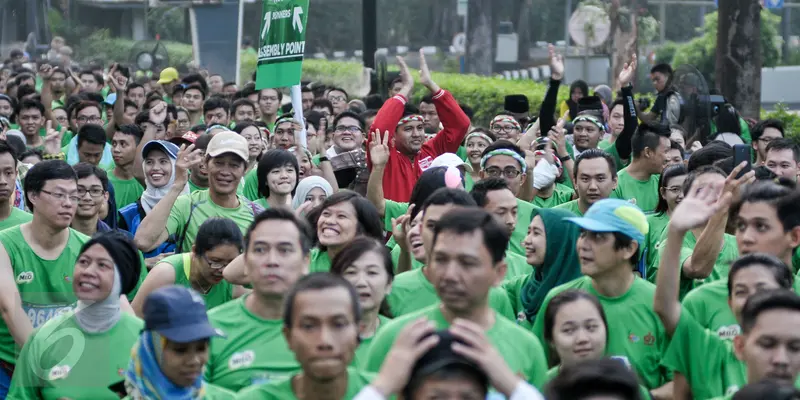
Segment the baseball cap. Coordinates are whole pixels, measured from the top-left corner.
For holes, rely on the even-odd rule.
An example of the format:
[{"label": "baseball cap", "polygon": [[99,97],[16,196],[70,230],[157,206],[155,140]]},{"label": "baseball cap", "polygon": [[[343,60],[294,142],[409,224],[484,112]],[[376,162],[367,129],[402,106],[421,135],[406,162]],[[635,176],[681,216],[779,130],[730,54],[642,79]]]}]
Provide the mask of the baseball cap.
[{"label": "baseball cap", "polygon": [[108,94],[104,101],[105,104],[110,105],[114,105],[116,101],[117,95],[116,93],[111,93],[109,94]]},{"label": "baseball cap", "polygon": [[472,166],[468,163],[464,161],[457,155],[453,153],[443,153],[434,159],[430,166],[431,167],[456,167],[464,166],[467,172],[473,172]]},{"label": "baseball cap", "polygon": [[180,146],[185,144],[187,145],[194,144],[197,139],[199,135],[191,131],[188,131],[181,136],[172,137],[168,141],[175,144],[175,145]]},{"label": "baseball cap", "polygon": [[583,217],[567,218],[566,220],[576,224],[585,230],[593,232],[617,232],[629,237],[638,242],[640,250],[644,247],[645,235],[648,233],[649,227],[646,216],[636,205],[624,200],[618,199],[603,199],[593,204],[587,211]]},{"label": "baseball cap", "polygon": [[248,144],[246,139],[237,133],[232,131],[226,131],[215,134],[209,143],[205,154],[213,158],[226,153],[232,153],[240,157],[246,162],[249,158]]},{"label": "baseball cap", "polygon": [[162,140],[154,140],[146,143],[142,150],[142,158],[146,157],[149,152],[153,150],[160,150],[166,153],[169,157],[173,159],[177,159],[177,155],[179,150],[178,146],[170,142]]},{"label": "baseball cap", "polygon": [[427,352],[419,358],[412,368],[410,382],[423,378],[448,367],[452,367],[456,366],[472,370],[481,378],[481,386],[486,387],[489,383],[488,376],[478,365],[461,355],[452,350],[453,343],[465,344],[457,339],[447,330],[442,330],[431,334],[439,336],[439,340],[437,344]]},{"label": "baseball cap", "polygon": [[211,325],[207,317],[206,306],[202,296],[193,290],[180,286],[172,285],[157,289],[147,296],[143,308],[143,314],[145,326],[145,330],[154,331],[174,342],[181,343],[187,343],[208,338],[225,336],[222,332]]},{"label": "baseball cap", "polygon": [[178,80],[179,76],[178,72],[175,68],[169,67],[161,71],[160,75],[160,79],[158,80],[158,84],[166,84]]}]

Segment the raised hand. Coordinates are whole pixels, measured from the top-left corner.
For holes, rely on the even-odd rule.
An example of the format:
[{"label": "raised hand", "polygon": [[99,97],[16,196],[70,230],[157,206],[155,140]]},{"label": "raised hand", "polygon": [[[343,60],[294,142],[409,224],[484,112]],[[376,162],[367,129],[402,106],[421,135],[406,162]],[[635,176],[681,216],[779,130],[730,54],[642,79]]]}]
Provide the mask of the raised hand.
[{"label": "raised hand", "polygon": [[396,241],[402,250],[409,251],[408,247],[407,236],[410,229],[411,215],[412,214],[415,204],[410,204],[405,214],[397,218],[391,218],[392,226],[392,232]]},{"label": "raised hand", "polygon": [[405,61],[403,57],[397,56],[397,60],[400,67],[400,76],[403,83],[403,87],[400,92],[403,96],[408,97],[412,90],[413,90],[414,82],[413,76],[411,74],[408,66]]},{"label": "raised hand", "polygon": [[433,93],[437,93],[440,89],[440,88],[433,80],[428,66],[426,61],[425,54],[421,48],[419,52],[420,58],[420,82]]},{"label": "raised hand", "polygon": [[117,63],[114,63],[110,69],[107,79],[107,83],[112,92],[117,93],[124,92],[127,87],[127,83],[128,79],[124,76],[120,74],[119,76],[115,77],[115,72],[117,71],[118,65]]},{"label": "raised hand", "polygon": [[686,232],[692,229],[705,225],[709,220],[713,216],[720,210],[729,205],[732,197],[731,193],[723,191],[724,185],[713,183],[703,187],[698,187],[697,182],[694,183],[686,195],[673,212],[669,223],[671,228],[676,229],[681,232]]},{"label": "raised hand", "polygon": [[38,74],[44,81],[50,80],[54,71],[54,69],[51,65],[47,64],[44,64],[40,66]]},{"label": "raised hand", "polygon": [[167,115],[167,105],[165,101],[160,101],[149,110],[149,121],[158,126],[162,125],[166,119]]},{"label": "raised hand", "polygon": [[202,154],[203,150],[195,148],[193,144],[188,146],[182,145],[178,152],[175,166],[176,182],[180,182],[184,185],[188,180],[188,171],[193,167],[198,165],[203,161]]},{"label": "raised hand", "polygon": [[624,63],[623,67],[618,76],[618,82],[621,87],[629,84],[634,81],[636,74],[637,62],[637,58],[636,54],[633,54],[630,63]]},{"label": "raised hand", "polygon": [[382,166],[386,165],[390,157],[390,148],[388,144],[390,134],[387,130],[381,138],[380,132],[376,130],[375,132],[371,133],[372,136],[369,142],[370,158],[373,166]]},{"label": "raised hand", "polygon": [[45,127],[46,133],[44,140],[44,150],[45,154],[59,154],[61,151],[61,142],[63,134],[66,132],[66,127],[62,127],[60,131],[54,129],[53,126],[52,121],[48,120]]},{"label": "raised hand", "polygon": [[565,121],[563,118],[558,120],[557,124],[550,129],[548,136],[553,143],[553,147],[560,156],[564,156],[568,154],[566,143],[564,135],[564,129]]},{"label": "raised hand", "polygon": [[563,55],[556,52],[555,48],[551,43],[548,46],[549,57],[550,61],[551,79],[556,80],[560,80],[564,78],[564,69],[565,71]]},{"label": "raised hand", "polygon": [[738,196],[740,188],[746,183],[750,183],[755,180],[755,171],[752,170],[738,178],[737,177],[746,166],[748,162],[742,162],[734,168],[726,179],[724,187],[724,192],[729,193],[734,197]]}]

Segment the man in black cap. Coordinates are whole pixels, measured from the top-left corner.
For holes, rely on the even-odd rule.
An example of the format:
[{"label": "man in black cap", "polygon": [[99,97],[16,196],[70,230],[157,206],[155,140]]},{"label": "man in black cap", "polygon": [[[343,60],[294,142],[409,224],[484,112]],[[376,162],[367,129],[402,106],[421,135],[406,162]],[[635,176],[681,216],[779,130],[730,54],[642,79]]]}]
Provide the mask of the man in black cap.
[{"label": "man in black cap", "polygon": [[528,98],[522,94],[514,94],[512,95],[506,95],[504,102],[504,110],[513,116],[518,121],[521,126],[525,126],[530,121],[529,114],[530,108]]}]

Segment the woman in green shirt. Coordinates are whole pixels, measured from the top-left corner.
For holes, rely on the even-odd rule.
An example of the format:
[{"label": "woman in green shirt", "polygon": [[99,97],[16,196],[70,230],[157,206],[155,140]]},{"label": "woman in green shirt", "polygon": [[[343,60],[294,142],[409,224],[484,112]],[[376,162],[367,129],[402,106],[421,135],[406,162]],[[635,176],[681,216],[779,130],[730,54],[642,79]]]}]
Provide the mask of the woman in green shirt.
[{"label": "woman in green shirt", "polygon": [[659,182],[659,200],[653,214],[649,215],[647,219],[650,228],[646,236],[646,242],[647,244],[645,260],[648,272],[646,278],[651,282],[655,282],[655,276],[658,266],[653,264],[658,261],[658,245],[662,240],[663,233],[667,226],[671,214],[683,198],[683,184],[688,173],[687,169],[684,164],[668,166],[662,171]]},{"label": "woman in green shirt", "polygon": [[[550,359],[560,363],[549,370],[547,375],[548,381],[558,376],[562,367],[568,367],[592,360],[599,360],[605,356],[607,340],[607,320],[601,304],[596,297],[584,291],[571,289],[560,293],[552,298],[545,311],[544,328],[544,336],[552,352]],[[639,385],[641,399],[647,399],[651,398],[647,389]],[[620,363],[624,364],[629,368],[625,361],[620,359]]]},{"label": "woman in green shirt", "polygon": [[372,340],[380,329],[386,325],[392,317],[388,304],[385,300],[391,289],[394,276],[392,262],[388,249],[379,241],[365,237],[358,237],[348,245],[334,258],[330,272],[341,276],[351,283],[357,292],[361,313],[361,320],[359,330],[360,342],[351,365],[358,368],[366,367],[367,358]]},{"label": "woman in green shirt", "polygon": [[18,358],[11,384],[10,399],[32,399],[52,400],[66,398],[78,399],[85,398],[108,400],[120,398],[108,387],[123,381],[119,371],[127,365],[131,356],[130,349],[134,344],[142,327],[142,321],[131,314],[123,311],[123,300],[125,295],[134,291],[142,269],[138,251],[133,243],[125,234],[117,232],[106,232],[91,239],[84,244],[75,264],[72,278],[72,285],[75,296],[78,300],[76,309],[52,319],[36,330],[26,342]]},{"label": "woman in green shirt", "polygon": [[263,142],[260,128],[253,122],[245,121],[237,124],[232,130],[244,137],[248,143],[248,154],[249,158],[247,164],[246,173],[255,168],[256,168],[258,163],[264,152],[264,142]]},{"label": "woman in green shirt", "polygon": [[480,180],[481,162],[483,151],[496,140],[496,136],[491,132],[483,128],[474,128],[467,136],[465,140],[465,146],[467,154],[467,159],[472,167],[472,172],[465,175],[465,190],[471,191],[473,183]]},{"label": "woman in green shirt", "polygon": [[307,217],[312,227],[315,227],[315,241],[317,248],[313,249],[310,256],[310,272],[326,272],[330,270],[332,260],[336,255],[340,251],[358,236],[363,235],[378,240],[383,240],[383,229],[378,212],[370,202],[358,193],[348,190],[343,190],[327,198],[323,204],[310,212]]},{"label": "woman in green shirt", "polygon": [[204,298],[207,309],[211,309],[243,294],[246,290],[240,286],[231,284],[223,279],[223,269],[243,251],[243,238],[240,228],[230,219],[214,217],[203,222],[199,229],[191,252],[173,255],[165,258],[158,262],[146,277],[132,305],[137,316],[143,316],[143,308],[145,300],[150,293],[161,287],[173,285],[178,285],[196,290]]},{"label": "woman in green shirt", "polygon": [[299,181],[299,168],[297,160],[294,154],[286,150],[278,149],[272,149],[263,155],[258,164],[257,173],[259,193],[262,197],[254,202],[265,208],[278,207],[291,207],[292,198]]}]

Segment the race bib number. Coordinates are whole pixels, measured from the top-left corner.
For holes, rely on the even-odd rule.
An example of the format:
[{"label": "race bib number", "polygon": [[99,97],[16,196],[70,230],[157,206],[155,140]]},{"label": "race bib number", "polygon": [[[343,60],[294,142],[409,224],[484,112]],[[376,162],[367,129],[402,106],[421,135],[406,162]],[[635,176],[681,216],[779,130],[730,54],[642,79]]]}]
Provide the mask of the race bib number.
[{"label": "race bib number", "polygon": [[70,305],[40,305],[23,302],[22,306],[30,321],[34,329],[43,325],[49,320],[71,311],[74,308]]}]

